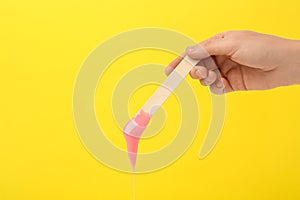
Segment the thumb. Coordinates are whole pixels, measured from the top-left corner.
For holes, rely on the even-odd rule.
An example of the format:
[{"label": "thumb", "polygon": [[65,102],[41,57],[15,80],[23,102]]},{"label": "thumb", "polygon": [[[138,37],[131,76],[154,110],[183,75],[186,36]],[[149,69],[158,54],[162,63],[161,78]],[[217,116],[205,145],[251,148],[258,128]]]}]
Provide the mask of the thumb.
[{"label": "thumb", "polygon": [[200,43],[200,47],[201,46],[206,50],[209,55],[220,56],[232,56],[236,50],[237,48],[236,40],[233,39],[235,38],[228,36],[231,35],[227,32],[223,33],[220,33]]},{"label": "thumb", "polygon": [[220,33],[204,41],[199,44],[187,48],[186,53],[191,58],[199,60],[203,59],[212,55],[218,56],[222,55],[223,56],[229,56],[233,55],[237,45],[235,44],[234,40],[230,39],[227,35],[229,34],[226,33]]}]

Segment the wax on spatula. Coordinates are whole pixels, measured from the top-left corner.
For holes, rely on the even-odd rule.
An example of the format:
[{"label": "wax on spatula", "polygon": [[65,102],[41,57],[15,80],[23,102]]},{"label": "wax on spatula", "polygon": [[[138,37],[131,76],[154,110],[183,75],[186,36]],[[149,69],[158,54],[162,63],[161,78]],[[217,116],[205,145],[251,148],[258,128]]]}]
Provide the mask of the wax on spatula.
[{"label": "wax on spatula", "polygon": [[186,55],[184,58],[173,71],[153,94],[143,106],[137,113],[125,126],[123,130],[124,136],[126,140],[129,159],[132,167],[132,170],[135,171],[136,160],[137,156],[138,148],[138,144],[141,136],[143,132],[147,126],[151,118],[171,94],[190,71],[199,61],[190,58]]}]

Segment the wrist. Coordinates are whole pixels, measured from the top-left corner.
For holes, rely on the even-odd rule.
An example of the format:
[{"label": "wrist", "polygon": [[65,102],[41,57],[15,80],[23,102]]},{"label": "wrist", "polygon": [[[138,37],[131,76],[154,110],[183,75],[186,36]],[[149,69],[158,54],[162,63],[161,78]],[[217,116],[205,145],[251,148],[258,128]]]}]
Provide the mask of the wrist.
[{"label": "wrist", "polygon": [[296,75],[297,73],[296,84],[300,84],[300,40],[296,40],[298,41],[295,41],[295,55],[294,53],[295,58],[294,63],[295,71]]},{"label": "wrist", "polygon": [[287,52],[289,53],[286,55],[288,60],[289,60],[287,66],[284,66],[288,68],[288,79],[290,84],[300,84],[300,40],[291,40],[287,47],[288,48]]}]

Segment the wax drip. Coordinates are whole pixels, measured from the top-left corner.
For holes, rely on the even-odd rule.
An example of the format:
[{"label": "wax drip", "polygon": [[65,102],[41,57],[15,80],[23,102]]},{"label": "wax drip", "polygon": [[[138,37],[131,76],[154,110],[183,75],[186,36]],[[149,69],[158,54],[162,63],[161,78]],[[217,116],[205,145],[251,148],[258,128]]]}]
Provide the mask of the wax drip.
[{"label": "wax drip", "polygon": [[138,112],[138,114],[129,121],[124,128],[123,132],[127,145],[128,156],[129,158],[133,173],[135,172],[136,161],[137,157],[138,150],[138,146],[140,139],[141,136],[144,130],[147,126],[150,120],[150,114],[146,113],[146,112],[142,110]]}]

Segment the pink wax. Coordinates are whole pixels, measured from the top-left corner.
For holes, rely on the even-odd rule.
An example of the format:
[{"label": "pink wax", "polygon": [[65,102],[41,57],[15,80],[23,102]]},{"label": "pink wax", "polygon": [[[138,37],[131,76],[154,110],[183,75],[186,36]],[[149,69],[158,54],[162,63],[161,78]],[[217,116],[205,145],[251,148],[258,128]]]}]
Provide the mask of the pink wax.
[{"label": "pink wax", "polygon": [[[127,145],[128,155],[132,168],[133,172],[135,169],[136,161],[138,148],[138,144],[141,136],[144,130],[147,126],[150,120],[150,115],[142,110],[134,117],[134,118],[130,120],[124,128],[123,132],[126,140]],[[126,131],[128,124],[133,124],[132,122],[133,120],[134,124],[137,124],[134,128],[130,129],[130,132]]]},{"label": "pink wax", "polygon": [[148,124],[150,120],[150,115],[142,110],[134,117],[134,121],[141,127],[146,127]]}]

